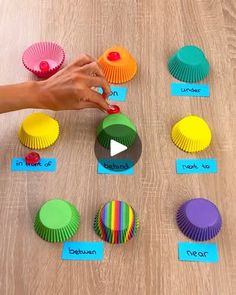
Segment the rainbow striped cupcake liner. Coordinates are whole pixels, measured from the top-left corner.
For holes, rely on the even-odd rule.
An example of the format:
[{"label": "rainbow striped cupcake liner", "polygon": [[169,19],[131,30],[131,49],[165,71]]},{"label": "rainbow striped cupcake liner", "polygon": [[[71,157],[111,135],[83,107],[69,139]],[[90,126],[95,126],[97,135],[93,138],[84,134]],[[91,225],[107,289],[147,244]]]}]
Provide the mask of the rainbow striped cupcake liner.
[{"label": "rainbow striped cupcake liner", "polygon": [[94,229],[98,236],[103,240],[110,243],[115,244],[125,243],[136,235],[139,227],[139,220],[137,215],[131,206],[122,201],[114,200],[107,203],[99,209],[95,217],[94,224]]}]

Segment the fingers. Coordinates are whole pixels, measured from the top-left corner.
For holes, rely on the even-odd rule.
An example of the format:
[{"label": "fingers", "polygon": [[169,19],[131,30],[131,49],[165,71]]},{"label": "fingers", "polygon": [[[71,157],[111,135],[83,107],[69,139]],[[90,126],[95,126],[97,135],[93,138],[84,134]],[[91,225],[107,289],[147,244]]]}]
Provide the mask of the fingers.
[{"label": "fingers", "polygon": [[91,102],[94,103],[103,109],[103,110],[107,110],[109,108],[109,104],[108,103],[101,94],[100,94],[96,91],[89,89],[88,89],[86,93],[86,98],[85,96],[83,100],[87,102]]},{"label": "fingers", "polygon": [[102,94],[104,98],[107,98],[111,92],[109,84],[106,80],[102,71],[95,59],[89,56],[90,55],[82,54],[73,64],[77,66],[76,72],[78,71],[79,72],[87,75],[90,77],[86,77],[87,82],[86,83],[90,88],[93,87],[101,87],[103,90],[103,94]]},{"label": "fingers", "polygon": [[109,84],[105,78],[105,77],[97,62],[91,62],[91,63],[86,65],[81,68],[82,72],[90,76],[90,77],[88,80],[88,86],[91,87],[101,87],[103,90],[103,94],[104,98],[107,98],[111,92]]},{"label": "fingers", "polygon": [[[86,54],[82,54],[78,59],[74,61],[73,65],[77,67],[76,71],[78,71],[81,73],[88,75],[88,76],[105,78],[105,77],[102,70],[101,69],[95,59],[90,56]],[[109,95],[110,93],[110,88],[108,82],[104,79],[105,80],[100,80],[100,83],[101,85],[95,85],[96,84],[97,84],[98,80],[92,80],[91,78],[89,87],[97,86],[95,87],[101,87],[103,88],[103,92],[105,97]],[[93,84],[93,83],[96,83],[94,85]]]},{"label": "fingers", "polygon": [[86,74],[88,75],[95,76],[104,77],[104,73],[103,72],[99,66],[97,62],[94,61],[90,63],[85,65],[84,66],[80,68],[80,72],[81,71]]},{"label": "fingers", "polygon": [[107,98],[110,94],[111,92],[109,84],[105,78],[101,77],[89,77],[86,82],[87,84],[90,88],[93,87],[101,87],[103,90],[103,94],[102,94],[104,98]]},{"label": "fingers", "polygon": [[79,109],[94,108],[96,108],[106,113],[107,113],[102,107],[92,102],[86,101],[80,101],[79,105]]},{"label": "fingers", "polygon": [[74,65],[81,67],[85,65],[89,64],[95,61],[95,59],[90,56],[86,54],[83,54],[79,56],[78,59],[77,59],[73,62],[73,66]]}]

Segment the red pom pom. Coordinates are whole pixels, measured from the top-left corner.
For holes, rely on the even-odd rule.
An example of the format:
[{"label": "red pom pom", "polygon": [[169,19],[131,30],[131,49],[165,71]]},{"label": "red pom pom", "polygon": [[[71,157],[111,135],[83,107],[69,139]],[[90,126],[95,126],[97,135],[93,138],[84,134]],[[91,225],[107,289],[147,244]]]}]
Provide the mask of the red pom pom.
[{"label": "red pom pom", "polygon": [[30,153],[25,156],[25,160],[27,164],[37,164],[40,160],[40,156],[39,154],[35,152],[32,152]]},{"label": "red pom pom", "polygon": [[50,67],[48,62],[46,61],[41,61],[39,65],[39,67],[42,72],[46,72],[49,71]]},{"label": "red pom pom", "polygon": [[115,105],[110,105],[110,107],[111,108],[107,109],[107,113],[109,114],[113,114],[120,113],[120,109],[119,106]]},{"label": "red pom pom", "polygon": [[109,52],[109,54],[107,56],[108,60],[112,61],[116,61],[121,59],[120,53],[118,52]]}]

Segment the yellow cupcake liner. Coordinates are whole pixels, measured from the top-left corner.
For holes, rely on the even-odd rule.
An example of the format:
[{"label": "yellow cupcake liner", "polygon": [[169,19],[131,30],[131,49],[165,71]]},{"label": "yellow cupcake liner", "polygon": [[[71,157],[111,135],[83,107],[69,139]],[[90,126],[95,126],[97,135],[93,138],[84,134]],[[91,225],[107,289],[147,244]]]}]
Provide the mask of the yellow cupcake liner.
[{"label": "yellow cupcake liner", "polygon": [[[103,55],[97,60],[100,65],[108,82],[113,83],[124,83],[132,79],[135,75],[137,71],[137,64],[135,60],[128,51],[128,50],[122,47],[112,47],[108,49],[103,53]],[[118,53],[120,57],[119,59],[114,61],[110,60],[109,59],[109,53]]]},{"label": "yellow cupcake liner", "polygon": [[197,116],[192,116],[192,115],[184,118],[177,122],[172,129],[171,136],[172,140],[177,147],[186,152],[193,153],[202,151],[210,145],[212,137],[211,131],[206,122],[201,118]]},{"label": "yellow cupcake liner", "polygon": [[25,146],[32,149],[43,149],[48,147],[54,144],[57,139],[59,135],[59,125],[57,121],[49,116],[45,114],[41,113],[33,113],[25,118],[20,127],[18,134],[21,143]]}]

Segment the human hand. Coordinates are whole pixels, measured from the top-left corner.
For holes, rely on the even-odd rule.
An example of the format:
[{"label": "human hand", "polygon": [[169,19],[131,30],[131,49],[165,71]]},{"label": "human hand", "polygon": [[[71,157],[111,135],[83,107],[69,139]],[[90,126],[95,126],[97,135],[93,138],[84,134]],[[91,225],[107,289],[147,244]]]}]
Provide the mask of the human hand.
[{"label": "human hand", "polygon": [[[63,110],[77,110],[85,108],[98,108],[104,111],[106,111],[109,107],[107,99],[110,93],[110,87],[104,76],[102,71],[96,61],[90,56],[83,54],[75,61],[64,68],[48,79],[37,83],[39,83],[39,95],[40,105],[44,108],[51,109],[56,111]],[[102,95],[96,91],[95,87],[100,87],[104,90]]]}]

